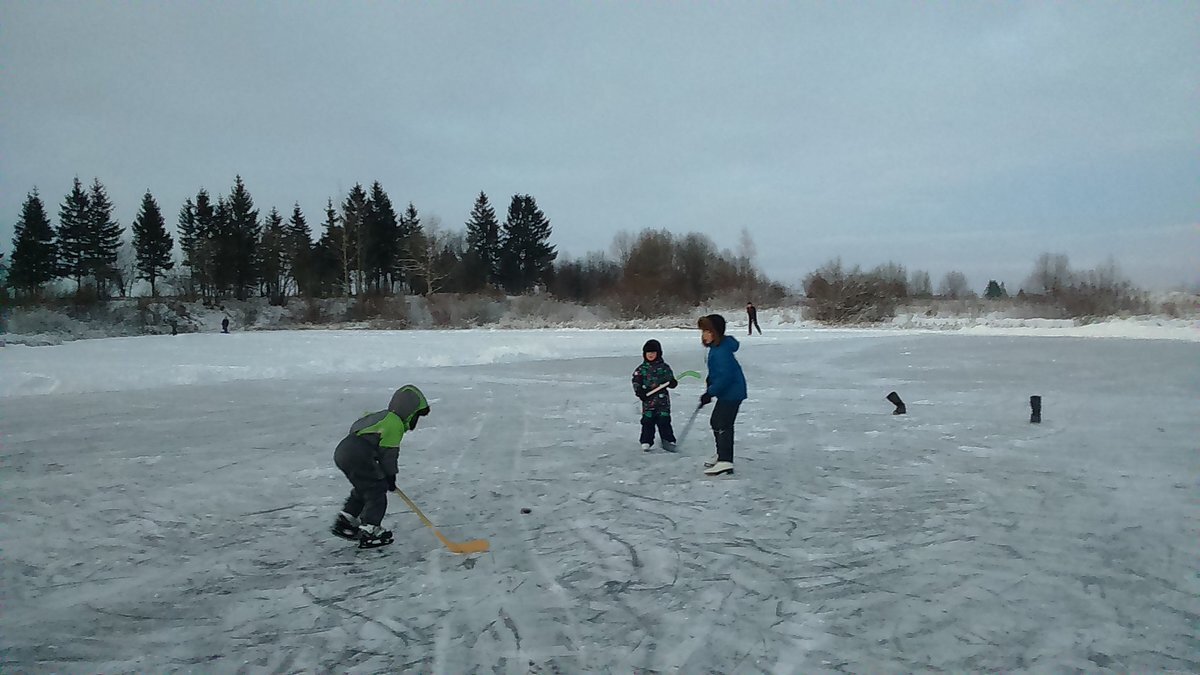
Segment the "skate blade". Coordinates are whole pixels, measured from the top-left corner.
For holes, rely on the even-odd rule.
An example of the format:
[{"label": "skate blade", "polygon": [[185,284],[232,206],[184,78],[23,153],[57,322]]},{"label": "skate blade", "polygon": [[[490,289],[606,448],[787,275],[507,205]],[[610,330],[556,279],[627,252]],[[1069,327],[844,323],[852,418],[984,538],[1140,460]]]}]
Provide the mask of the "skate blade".
[{"label": "skate blade", "polygon": [[391,539],[370,543],[360,539],[359,544],[359,549],[371,549],[389,545],[393,543],[395,539]]}]

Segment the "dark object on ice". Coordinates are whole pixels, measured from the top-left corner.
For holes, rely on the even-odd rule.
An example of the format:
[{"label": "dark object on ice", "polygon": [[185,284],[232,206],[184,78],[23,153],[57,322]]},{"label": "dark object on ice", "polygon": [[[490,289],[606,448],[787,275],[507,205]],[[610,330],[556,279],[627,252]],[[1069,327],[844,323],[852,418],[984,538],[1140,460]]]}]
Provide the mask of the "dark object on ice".
[{"label": "dark object on ice", "polygon": [[532,511],[532,509],[528,507],[524,507],[520,510],[522,514],[530,514]]},{"label": "dark object on ice", "polygon": [[886,399],[890,402],[895,405],[895,409],[892,414],[895,415],[901,415],[906,414],[906,407],[897,392],[893,391],[887,395]]},{"label": "dark object on ice", "polygon": [[1031,414],[1030,421],[1032,423],[1041,423],[1041,396],[1035,395],[1030,397]]},{"label": "dark object on ice", "polygon": [[222,327],[222,333],[229,333],[229,326],[230,322],[228,317],[224,317],[221,323]]}]

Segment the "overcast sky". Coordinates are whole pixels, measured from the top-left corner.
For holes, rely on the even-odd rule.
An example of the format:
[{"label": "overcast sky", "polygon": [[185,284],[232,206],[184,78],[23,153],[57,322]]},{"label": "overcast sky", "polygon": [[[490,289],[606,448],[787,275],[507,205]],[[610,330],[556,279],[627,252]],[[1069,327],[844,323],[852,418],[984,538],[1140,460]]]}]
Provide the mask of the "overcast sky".
[{"label": "overcast sky", "polygon": [[892,260],[935,276],[959,268],[978,291],[992,277],[1016,290],[1041,251],[1068,253],[1074,267],[1092,267],[1111,254],[1134,281],[1157,288],[1200,279],[1200,1],[1121,2],[19,2],[0,0],[0,250],[8,251],[22,200],[36,185],[54,218],[74,176],[104,182],[126,226],[149,188],[173,224],[182,201],[201,187],[224,194],[241,173],[261,210],[299,203],[314,226],[328,197],[340,200],[353,183],[379,180],[399,206],[412,201],[423,214],[461,228],[479,191],[486,192],[502,218],[513,193],[531,193],[551,220],[560,255],[608,248],[614,232],[649,227],[708,233],[721,247],[736,247],[741,227],[749,229],[766,272],[789,284],[833,256],[865,267]]}]

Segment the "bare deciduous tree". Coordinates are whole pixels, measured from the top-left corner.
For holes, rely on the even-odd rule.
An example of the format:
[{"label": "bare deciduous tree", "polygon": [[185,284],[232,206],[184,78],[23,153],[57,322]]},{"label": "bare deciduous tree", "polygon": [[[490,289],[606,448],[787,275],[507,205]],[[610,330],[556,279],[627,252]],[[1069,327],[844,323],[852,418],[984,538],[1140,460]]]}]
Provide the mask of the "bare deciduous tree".
[{"label": "bare deciduous tree", "polygon": [[911,275],[909,283],[909,293],[912,297],[921,298],[926,298],[932,296],[933,290],[930,276],[928,271],[920,270],[914,270]]},{"label": "bare deciduous tree", "polygon": [[1054,295],[1069,286],[1072,282],[1072,276],[1068,256],[1063,254],[1042,253],[1035,263],[1033,272],[1025,285],[1030,292],[1050,295]]},{"label": "bare deciduous tree", "polygon": [[408,277],[417,279],[417,285],[424,290],[421,295],[437,293],[443,288],[443,284],[453,271],[441,264],[443,252],[450,241],[450,234],[442,229],[440,218],[434,214],[427,217],[421,233],[414,235],[409,246],[408,257],[402,259],[402,267]]},{"label": "bare deciduous tree", "polygon": [[945,298],[954,299],[959,299],[973,296],[968,280],[962,272],[953,270],[946,273],[939,286],[939,294]]}]

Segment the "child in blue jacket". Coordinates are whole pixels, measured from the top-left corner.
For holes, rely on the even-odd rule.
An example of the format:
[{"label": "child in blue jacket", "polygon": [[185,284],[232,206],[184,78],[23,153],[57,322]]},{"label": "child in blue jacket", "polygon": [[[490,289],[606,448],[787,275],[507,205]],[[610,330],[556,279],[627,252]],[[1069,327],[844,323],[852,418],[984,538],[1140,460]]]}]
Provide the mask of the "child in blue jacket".
[{"label": "child in blue jacket", "polygon": [[711,416],[711,424],[714,434],[716,449],[716,455],[704,463],[706,475],[713,476],[733,473],[734,423],[741,404],[747,397],[747,387],[744,373],[734,354],[740,346],[735,337],[725,335],[726,321],[720,314],[712,314],[699,319],[698,326],[702,333],[702,342],[708,349],[706,360],[708,374],[706,391],[700,397],[701,408],[716,398],[717,402]]}]

